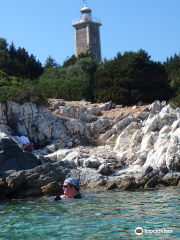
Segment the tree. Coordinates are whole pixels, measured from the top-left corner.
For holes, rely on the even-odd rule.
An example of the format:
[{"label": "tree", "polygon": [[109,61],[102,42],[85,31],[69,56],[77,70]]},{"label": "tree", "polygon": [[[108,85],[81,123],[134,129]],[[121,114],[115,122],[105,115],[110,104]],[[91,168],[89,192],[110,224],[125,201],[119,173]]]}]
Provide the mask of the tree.
[{"label": "tree", "polygon": [[44,69],[47,70],[47,69],[57,67],[58,63],[57,65],[56,60],[49,55],[49,56],[45,61]]},{"label": "tree", "polygon": [[156,99],[163,100],[168,98],[168,92],[167,75],[164,66],[159,62],[154,62],[150,60],[150,56],[143,50],[141,49],[137,52],[124,52],[124,54],[118,53],[114,59],[109,61],[105,61],[102,66],[95,74],[95,99],[98,101],[107,101],[111,100],[117,103],[126,104],[131,104],[137,101],[141,100],[144,102],[150,102]]},{"label": "tree", "polygon": [[36,61],[35,55],[34,57],[32,53],[30,56],[30,58],[29,56],[25,62],[25,76],[26,76],[31,79],[37,79],[43,72],[42,64],[38,61],[40,60]]},{"label": "tree", "polygon": [[75,64],[77,60],[77,57],[74,55],[73,55],[69,58],[68,56],[63,63],[62,68],[66,68]]},{"label": "tree", "polygon": [[[28,53],[25,49],[26,48],[21,48],[19,47],[17,51],[13,42],[12,42],[8,49],[6,49],[0,52],[0,69],[10,76],[13,76],[21,78],[27,78],[34,79],[39,77],[43,72],[42,64],[38,61],[36,61],[36,59],[31,53],[30,57]],[[2,40],[1,43],[3,42],[2,46],[7,46],[6,41]]]},{"label": "tree", "polygon": [[11,58],[15,58],[17,50],[16,52],[16,49],[14,44],[13,41],[9,47],[9,53]]},{"label": "tree", "polygon": [[6,39],[2,38],[0,38],[0,52],[3,52],[1,51],[7,50],[8,45],[6,41]]},{"label": "tree", "polygon": [[174,54],[174,57],[167,58],[166,62],[163,63],[164,66],[168,75],[168,81],[169,81],[172,88],[178,89],[180,85],[180,56],[179,56],[176,54]]}]

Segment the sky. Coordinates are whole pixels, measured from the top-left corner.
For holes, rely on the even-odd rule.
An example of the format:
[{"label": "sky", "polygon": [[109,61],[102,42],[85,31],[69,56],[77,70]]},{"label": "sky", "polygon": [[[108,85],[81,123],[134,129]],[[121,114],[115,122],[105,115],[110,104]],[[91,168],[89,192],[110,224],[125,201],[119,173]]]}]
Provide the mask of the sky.
[{"label": "sky", "polygon": [[[101,19],[102,26],[100,28],[101,45],[102,59],[113,59],[118,52],[124,53],[126,51],[131,51],[136,52],[141,49],[145,51],[151,56],[151,60],[163,62],[166,58],[180,53],[180,0],[87,0],[87,5],[92,11],[92,16],[96,17]],[[72,19],[80,17],[80,10],[84,7],[83,0],[0,0],[0,38],[5,38],[10,45],[13,40],[16,49],[24,47],[29,54],[33,54],[44,66],[46,59],[50,56],[56,60],[61,66],[64,60],[75,54],[74,35],[74,29],[72,26]]]}]

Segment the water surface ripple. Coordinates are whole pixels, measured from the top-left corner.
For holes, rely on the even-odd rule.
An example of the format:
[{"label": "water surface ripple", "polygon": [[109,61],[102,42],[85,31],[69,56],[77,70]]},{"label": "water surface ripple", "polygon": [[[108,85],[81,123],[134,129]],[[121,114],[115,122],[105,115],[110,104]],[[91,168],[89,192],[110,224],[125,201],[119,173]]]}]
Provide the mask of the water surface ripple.
[{"label": "water surface ripple", "polygon": [[[34,198],[5,201],[0,201],[0,239],[3,240],[11,239],[15,240],[28,239],[50,239],[78,240],[87,239],[150,239],[180,239],[180,188],[165,188],[165,189],[150,191],[128,191],[124,192],[120,191],[113,191],[87,190],[82,192],[86,194],[84,199],[53,201],[53,197]],[[144,232],[142,235],[136,235],[134,230],[138,227],[142,227]],[[146,230],[161,230],[161,233],[150,233]],[[172,230],[172,233],[164,233],[163,230]]]}]

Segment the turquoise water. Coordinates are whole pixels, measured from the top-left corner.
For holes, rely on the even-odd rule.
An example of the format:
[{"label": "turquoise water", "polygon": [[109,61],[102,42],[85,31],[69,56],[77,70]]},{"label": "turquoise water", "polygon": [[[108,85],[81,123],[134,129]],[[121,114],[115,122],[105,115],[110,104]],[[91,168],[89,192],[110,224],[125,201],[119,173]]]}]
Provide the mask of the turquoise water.
[{"label": "turquoise water", "polygon": [[[26,239],[63,239],[67,240],[80,239],[158,239],[180,239],[180,188],[165,188],[165,189],[150,191],[125,192],[119,191],[82,191],[85,195],[84,199],[53,201],[53,197],[34,198],[5,201],[0,201],[0,239],[6,240],[9,239],[17,240]],[[172,230],[172,233],[148,233],[147,230],[159,230],[164,231]],[[142,235],[136,235],[134,230],[138,227],[142,227],[144,232]]]}]

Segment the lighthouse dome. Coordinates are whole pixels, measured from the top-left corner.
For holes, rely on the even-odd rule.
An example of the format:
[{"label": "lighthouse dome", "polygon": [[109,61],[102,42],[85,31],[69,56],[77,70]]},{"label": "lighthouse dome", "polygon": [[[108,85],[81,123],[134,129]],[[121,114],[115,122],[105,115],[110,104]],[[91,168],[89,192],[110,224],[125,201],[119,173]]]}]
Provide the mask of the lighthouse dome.
[{"label": "lighthouse dome", "polygon": [[89,8],[88,8],[86,4],[85,5],[80,11],[82,13],[90,13],[92,10]]}]

